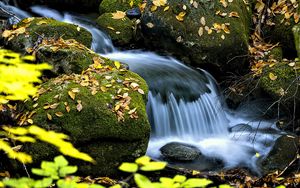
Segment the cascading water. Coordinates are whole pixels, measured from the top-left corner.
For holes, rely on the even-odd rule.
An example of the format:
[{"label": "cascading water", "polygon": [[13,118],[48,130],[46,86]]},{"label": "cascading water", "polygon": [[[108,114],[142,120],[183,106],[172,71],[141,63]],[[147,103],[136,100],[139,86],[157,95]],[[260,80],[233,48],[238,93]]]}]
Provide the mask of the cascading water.
[{"label": "cascading water", "polygon": [[[80,18],[76,17],[69,13],[62,14],[54,10],[39,6],[34,6],[31,10],[35,13],[47,17],[52,17],[57,20],[69,22],[82,26],[91,32],[93,36],[93,42],[92,46],[93,50],[101,54],[102,56],[128,64],[130,69],[143,77],[149,85],[150,91],[148,97],[147,111],[153,130],[147,153],[152,157],[160,159],[161,155],[159,149],[167,143],[174,141],[187,143],[197,147],[205,157],[221,159],[226,167],[246,166],[256,170],[257,153],[263,156],[269,152],[274,142],[278,136],[278,133],[267,134],[259,130],[274,127],[274,121],[253,121],[240,112],[233,112],[226,110],[214,79],[207,72],[200,70],[195,70],[184,65],[175,59],[168,57],[163,57],[150,52],[134,51],[119,51],[113,46],[109,37],[99,30]],[[237,124],[246,125],[247,129],[240,129],[232,131]],[[208,170],[212,167],[199,167],[193,164],[192,168],[203,170]]]}]

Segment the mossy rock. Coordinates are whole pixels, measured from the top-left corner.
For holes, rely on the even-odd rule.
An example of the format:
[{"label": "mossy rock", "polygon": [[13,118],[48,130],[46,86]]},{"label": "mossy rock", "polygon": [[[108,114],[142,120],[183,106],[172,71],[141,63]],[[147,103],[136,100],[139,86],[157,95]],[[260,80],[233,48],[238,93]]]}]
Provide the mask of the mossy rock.
[{"label": "mossy rock", "polygon": [[7,37],[6,43],[7,47],[8,47],[15,51],[20,52],[27,52],[36,47],[41,43],[43,39],[47,39],[51,38],[55,39],[59,39],[60,37],[64,39],[74,39],[88,47],[92,46],[91,45],[92,39],[92,35],[85,29],[75,25],[62,22],[49,18],[27,18],[23,20],[13,28],[12,32],[21,31],[20,33],[14,34],[13,33]]},{"label": "mossy rock", "polygon": [[133,38],[133,23],[129,18],[125,17],[122,19],[113,19],[112,16],[114,16],[110,13],[104,13],[106,14],[102,14],[96,21],[99,26],[105,31],[109,34],[112,40],[116,45],[120,45],[121,46],[127,44],[131,43],[130,42]]},{"label": "mossy rock", "polygon": [[[182,59],[187,63],[191,63],[192,65],[206,67],[203,65],[216,67],[222,73],[228,71],[239,72],[245,65],[248,52],[248,46],[250,19],[251,14],[242,0],[236,0],[228,4],[227,8],[223,7],[219,0],[207,1],[198,1],[198,8],[191,5],[189,0],[169,0],[167,5],[158,7],[156,11],[151,11],[152,4],[148,3],[145,11],[141,18],[141,33],[146,44],[154,49],[163,49]],[[217,10],[223,13],[237,12],[239,17],[233,17],[216,15]],[[186,12],[182,22],[177,19],[180,12]],[[213,29],[214,23],[216,27],[227,27],[230,31],[219,29]],[[198,32],[200,27],[202,27],[202,31]],[[168,5],[170,9],[165,9]],[[204,20],[200,21],[203,16]],[[211,32],[209,35],[208,30]]]},{"label": "mossy rock", "polygon": [[[299,111],[300,93],[299,88],[298,90],[300,69],[299,68],[299,62],[295,62],[294,66],[290,66],[287,62],[281,62],[272,67],[265,67],[263,71],[262,77],[260,78],[259,85],[261,89],[273,99],[273,101],[278,101],[281,105],[287,109],[291,110],[292,113],[295,107]],[[276,78],[272,78],[272,74],[270,77],[271,72]]]},{"label": "mossy rock", "polygon": [[[101,175],[110,176],[118,172],[117,168],[123,160],[132,161],[137,157],[145,154],[150,134],[150,127],[147,116],[145,104],[146,104],[148,88],[144,80],[136,74],[125,69],[115,67],[113,62],[98,58],[98,64],[94,64],[82,74],[62,75],[43,84],[39,91],[39,95],[28,101],[23,106],[23,118],[28,118],[25,113],[34,111],[34,114],[30,117],[36,125],[59,132],[68,134],[72,143],[81,150],[91,155],[97,161],[96,165],[81,163],[79,170],[82,174],[89,175]],[[25,146],[25,151],[30,153],[33,157],[34,161],[51,160],[55,153],[52,148],[44,144],[38,145],[34,144]]]},{"label": "mossy rock", "polygon": [[100,5],[99,8],[99,10],[100,14],[116,12],[117,11],[125,11],[131,8],[130,3],[132,1],[134,7],[138,6],[142,1],[143,0],[103,0]]},{"label": "mossy rock", "polygon": [[47,40],[43,43],[39,45],[35,52],[38,62],[46,62],[52,65],[52,71],[51,69],[52,74],[48,74],[45,71],[45,76],[50,77],[57,76],[63,74],[68,74],[75,73],[80,74],[84,70],[88,68],[93,63],[93,59],[96,55],[95,53],[83,45],[72,39],[68,40],[64,40],[60,38],[61,39],[55,40]]},{"label": "mossy rock", "polygon": [[[263,34],[266,41],[270,41],[272,43],[277,43],[279,42],[282,47],[284,56],[290,58],[290,57],[294,58],[296,55],[296,50],[294,44],[294,38],[292,29],[296,24],[293,16],[290,17],[290,19],[285,19],[283,14],[274,14],[276,15],[271,18],[271,21],[275,24],[273,25],[264,25],[262,28]],[[298,11],[298,16],[300,13],[300,8],[298,5],[297,13]],[[297,0],[299,5],[300,4],[300,0]]]},{"label": "mossy rock", "polygon": [[293,31],[295,41],[294,39],[294,41],[296,49],[298,54],[298,58],[300,59],[300,24],[296,24],[298,25],[294,26]]}]

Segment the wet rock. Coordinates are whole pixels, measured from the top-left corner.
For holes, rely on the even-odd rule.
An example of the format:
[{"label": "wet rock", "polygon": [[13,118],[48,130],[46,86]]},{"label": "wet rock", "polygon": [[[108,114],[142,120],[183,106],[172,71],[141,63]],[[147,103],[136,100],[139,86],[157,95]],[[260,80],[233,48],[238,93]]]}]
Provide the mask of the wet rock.
[{"label": "wet rock", "polygon": [[250,125],[246,124],[238,124],[229,128],[229,132],[250,132],[252,131],[252,127]]},{"label": "wet rock", "polygon": [[133,8],[126,11],[126,16],[131,19],[136,18],[140,18],[141,16],[141,12],[139,8],[137,7],[135,8]]},{"label": "wet rock", "polygon": [[272,149],[269,153],[264,159],[258,160],[258,165],[261,169],[263,175],[274,172],[278,170],[280,171],[285,169],[284,168],[286,167],[296,158],[298,150],[299,144],[299,137],[295,136],[287,135],[283,135],[277,139]]},{"label": "wet rock", "polygon": [[[195,1],[198,5],[190,4],[190,0],[168,0],[168,5],[158,7],[154,12],[152,8],[152,2],[148,4],[141,18],[141,26],[140,31],[144,41],[147,46],[153,49],[165,50],[180,58],[185,62],[195,66],[209,68],[219,70],[223,74],[228,71],[237,72],[244,70],[247,62],[249,32],[250,18],[250,14],[243,0],[236,0],[228,4],[227,8],[223,7],[219,0],[205,1],[200,3]],[[228,13],[226,16],[216,15],[217,10],[220,14],[225,13],[236,12],[239,17],[229,17]],[[180,17],[180,13],[185,16]]]},{"label": "wet rock", "polygon": [[105,13],[101,15],[96,21],[100,28],[101,28],[109,34],[112,40],[115,45],[122,46],[130,43],[130,42],[133,38],[133,31],[132,26],[133,28],[133,22],[127,17],[126,17],[122,19],[115,19],[111,18],[114,16],[110,13]]},{"label": "wet rock", "polygon": [[53,19],[47,18],[38,18],[30,17],[32,18],[27,18],[18,23],[16,27],[12,29],[5,39],[5,46],[17,52],[27,53],[26,52],[30,53],[42,43],[43,39],[49,39],[56,40],[60,38],[67,39],[73,39],[79,42],[88,47],[92,46],[91,45],[92,39],[92,35],[85,29],[75,25],[57,21]]},{"label": "wet rock", "polygon": [[177,142],[172,142],[163,146],[160,150],[163,156],[169,159],[179,161],[192,161],[199,157],[201,152],[200,151],[199,149],[194,146],[188,144]]},{"label": "wet rock", "polygon": [[[100,5],[99,8],[100,15],[101,14],[106,13],[110,13],[118,11],[124,11],[128,10],[132,8],[130,5],[131,0],[103,0]],[[143,0],[133,0],[133,7],[137,7]]]}]

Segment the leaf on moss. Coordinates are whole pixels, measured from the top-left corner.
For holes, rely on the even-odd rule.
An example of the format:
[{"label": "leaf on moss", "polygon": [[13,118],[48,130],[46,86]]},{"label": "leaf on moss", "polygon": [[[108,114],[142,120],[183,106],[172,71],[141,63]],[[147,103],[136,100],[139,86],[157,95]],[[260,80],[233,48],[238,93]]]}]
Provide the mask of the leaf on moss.
[{"label": "leaf on moss", "polygon": [[277,77],[275,74],[271,73],[269,73],[269,76],[270,80],[274,81],[275,79],[276,81]]},{"label": "leaf on moss", "polygon": [[125,18],[126,14],[125,12],[121,11],[117,11],[114,13],[112,13],[112,18],[115,19],[121,19]]}]

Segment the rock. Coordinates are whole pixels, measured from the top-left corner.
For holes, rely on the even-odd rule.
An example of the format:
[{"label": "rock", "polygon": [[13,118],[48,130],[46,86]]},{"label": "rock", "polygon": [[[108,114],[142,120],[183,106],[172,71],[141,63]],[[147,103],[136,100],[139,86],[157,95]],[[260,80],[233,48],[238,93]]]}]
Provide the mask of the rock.
[{"label": "rock", "polygon": [[92,39],[92,35],[85,29],[75,25],[57,21],[53,19],[47,18],[35,18],[27,18],[21,21],[13,30],[9,30],[8,32],[12,32],[6,38],[5,42],[7,47],[15,51],[24,53],[25,52],[31,52],[41,43],[44,38],[51,39],[55,40],[60,38],[67,39],[74,39],[88,47],[92,46],[91,45]]},{"label": "rock", "polygon": [[234,125],[234,126],[229,128],[229,132],[251,132],[253,131],[251,126],[247,124],[236,124],[238,125]]},{"label": "rock", "polygon": [[130,9],[126,11],[126,16],[131,19],[136,18],[140,18],[141,16],[141,12],[139,8],[137,7]]},{"label": "rock", "polygon": [[45,40],[45,44],[41,44],[35,51],[38,62],[46,62],[52,65],[51,75],[48,74],[45,76],[50,77],[57,76],[63,74],[68,74],[75,73],[80,74],[84,70],[88,68],[93,62],[93,58],[96,54],[83,45],[74,40],[67,40],[59,39],[57,40]]},{"label": "rock", "polygon": [[34,5],[46,5],[46,6],[61,10],[69,10],[67,11],[73,10],[79,12],[89,12],[94,11],[94,12],[98,11],[98,7],[102,0],[16,0],[17,5],[21,7],[22,8],[28,8]]},{"label": "rock", "polygon": [[130,43],[130,42],[133,38],[133,31],[132,26],[133,28],[133,23],[129,18],[125,17],[122,19],[113,19],[111,13],[104,13],[106,14],[102,14],[96,21],[100,28],[101,28],[109,34],[114,44],[122,46]]},{"label": "rock", "polygon": [[[101,5],[100,3],[99,10],[100,14],[106,13],[110,13],[118,11],[124,11],[128,10],[132,8],[130,5],[131,0],[102,0]],[[137,7],[143,0],[133,0],[133,7]]]},{"label": "rock", "polygon": [[[242,70],[242,67],[245,67],[248,51],[249,28],[250,22],[250,14],[245,3],[241,0],[236,0],[228,4],[227,8],[223,7],[219,0],[205,1],[200,3],[198,1],[197,6],[193,4],[191,5],[189,0],[169,0],[168,5],[157,7],[157,10],[151,10],[152,4],[148,4],[141,18],[141,27],[140,31],[146,45],[155,49],[159,48],[159,50],[163,49],[185,61],[185,63],[190,63],[195,66],[208,67],[215,67],[223,74],[227,71],[237,72]],[[215,15],[218,10],[220,14],[227,13],[227,16]],[[229,17],[229,13],[237,13],[237,16]],[[180,14],[185,16],[177,16]]]},{"label": "rock", "polygon": [[200,150],[194,146],[188,144],[177,142],[172,142],[163,146],[160,150],[163,156],[169,159],[177,161],[192,161],[196,159],[200,156]]},{"label": "rock", "polygon": [[283,135],[277,139],[272,149],[266,157],[261,160],[258,160],[259,165],[261,168],[262,174],[264,175],[277,171],[277,170],[282,171],[286,167],[296,158],[298,150],[299,144],[299,138],[295,136],[285,135]]},{"label": "rock", "polygon": [[[296,52],[294,44],[294,38],[292,28],[296,25],[295,22],[294,16],[292,16],[288,19],[285,19],[285,15],[280,12],[270,16],[268,18],[274,24],[270,25],[265,24],[262,28],[263,34],[265,39],[270,41],[270,42],[275,44],[279,42],[281,47],[283,51],[283,55],[286,57],[294,57],[296,56]],[[300,8],[297,4],[298,8],[294,8],[297,10],[299,16],[300,12]],[[299,1],[297,2],[294,3],[299,3]],[[289,10],[292,8],[288,8]]]},{"label": "rock", "polygon": [[295,41],[294,39],[294,41],[296,49],[298,54],[298,58],[300,59],[300,24],[296,24],[298,25],[294,26],[293,31]]},{"label": "rock", "polygon": [[[115,175],[118,171],[117,167],[124,161],[133,161],[137,157],[145,154],[150,134],[150,127],[147,116],[145,104],[146,104],[148,90],[145,81],[135,73],[116,67],[113,62],[95,55],[94,60],[96,63],[90,67],[81,74],[62,75],[56,78],[52,79],[41,85],[38,96],[19,106],[22,113],[35,111],[31,118],[35,124],[47,129],[68,134],[72,143],[82,151],[87,153],[97,161],[96,165],[80,162],[74,164],[79,164],[79,173],[87,175],[95,175],[108,176]],[[38,144],[26,145],[23,150],[33,156],[33,161],[38,163],[43,160],[52,160],[57,153],[49,144],[39,143]],[[146,94],[142,95],[137,91],[137,87],[143,90]]]},{"label": "rock", "polygon": [[[297,66],[291,66],[284,62],[280,62],[271,67],[266,66],[264,69],[259,83],[259,87],[268,95],[271,97],[274,102],[278,101],[281,106],[280,111],[289,110],[284,114],[292,114],[295,109],[296,115],[298,114],[300,102],[300,90],[298,89],[299,79],[300,70],[295,67]],[[271,72],[276,78],[272,77],[273,80],[271,80],[270,76]]]}]

